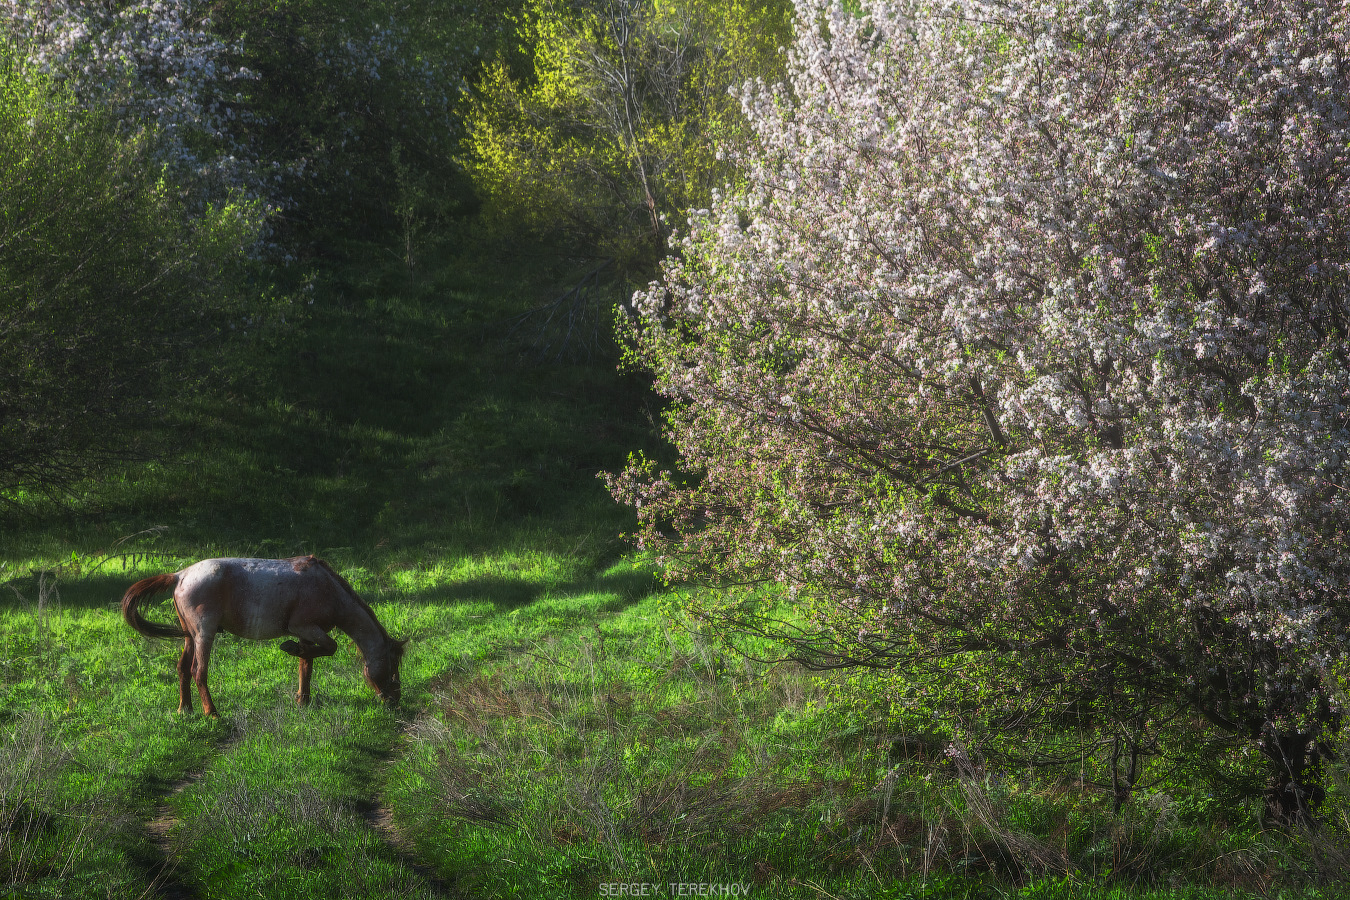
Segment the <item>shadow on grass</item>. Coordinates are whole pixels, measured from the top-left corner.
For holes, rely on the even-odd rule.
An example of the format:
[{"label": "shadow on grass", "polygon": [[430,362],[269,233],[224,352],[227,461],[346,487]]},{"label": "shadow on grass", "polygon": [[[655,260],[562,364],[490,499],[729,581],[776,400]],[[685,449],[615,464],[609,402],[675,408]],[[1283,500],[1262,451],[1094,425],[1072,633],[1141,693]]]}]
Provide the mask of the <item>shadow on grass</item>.
[{"label": "shadow on grass", "polygon": [[[615,599],[604,604],[601,609],[606,612],[618,611],[663,589],[659,576],[653,569],[640,567],[615,568],[604,572],[587,575],[559,583],[542,583],[521,578],[482,576],[440,584],[424,589],[401,593],[402,602],[418,605],[445,606],[478,602],[491,603],[498,614],[526,607],[545,597],[555,598],[601,594],[613,594]],[[368,596],[379,597],[376,592],[367,592]]]},{"label": "shadow on grass", "polygon": [[99,574],[68,578],[57,577],[44,582],[39,575],[31,573],[0,582],[0,610],[23,610],[36,611],[40,603],[49,613],[62,609],[114,609],[118,607],[122,596],[130,585],[141,576],[114,574]]},{"label": "shadow on grass", "polygon": [[611,570],[601,574],[593,580],[597,592],[617,594],[622,607],[638,602],[665,588],[656,569],[645,567],[631,567],[620,571]]},{"label": "shadow on grass", "polygon": [[527,580],[498,577],[478,577],[438,585],[406,595],[407,601],[414,604],[447,605],[474,602],[490,602],[499,613],[527,606],[551,590],[548,586]]}]

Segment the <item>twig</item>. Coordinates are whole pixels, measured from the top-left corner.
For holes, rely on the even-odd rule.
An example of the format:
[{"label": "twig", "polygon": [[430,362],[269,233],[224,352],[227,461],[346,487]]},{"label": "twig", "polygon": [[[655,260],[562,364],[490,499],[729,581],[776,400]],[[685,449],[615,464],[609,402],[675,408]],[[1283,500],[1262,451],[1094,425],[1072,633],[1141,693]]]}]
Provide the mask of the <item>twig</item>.
[{"label": "twig", "polygon": [[615,261],[611,258],[604,258],[594,267],[585,273],[573,287],[554,299],[531,309],[511,319],[506,334],[508,338],[526,331],[530,331],[529,344],[539,356],[560,363],[574,346],[581,347],[588,362],[599,348],[602,318],[597,309],[594,295],[603,282],[601,276]]}]

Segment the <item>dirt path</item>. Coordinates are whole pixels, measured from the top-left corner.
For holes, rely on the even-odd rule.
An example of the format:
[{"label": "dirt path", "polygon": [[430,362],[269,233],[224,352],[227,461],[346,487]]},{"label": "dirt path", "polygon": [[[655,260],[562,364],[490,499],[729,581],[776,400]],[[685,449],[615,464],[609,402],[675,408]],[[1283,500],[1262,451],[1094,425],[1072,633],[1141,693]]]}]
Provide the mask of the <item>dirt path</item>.
[{"label": "dirt path", "polygon": [[158,790],[159,798],[155,806],[154,814],[145,824],[144,828],[150,844],[156,850],[155,857],[149,861],[145,871],[151,883],[146,895],[168,900],[199,900],[204,896],[195,885],[180,876],[180,865],[175,853],[173,832],[179,821],[173,812],[172,800],[203,777],[212,760],[226,752],[243,738],[243,729],[235,728],[228,734],[216,738],[213,742],[214,753],[199,767],[165,784]]},{"label": "dirt path", "polygon": [[178,821],[174,815],[170,803],[171,799],[202,777],[202,772],[194,772],[169,784],[167,789],[156,806],[155,815],[145,824],[145,830],[153,846],[157,849],[159,858],[148,867],[147,873],[150,877],[150,894],[165,900],[197,900],[202,896],[194,886],[178,877],[178,864],[174,854],[171,833]]},{"label": "dirt path", "polygon": [[418,860],[410,842],[400,832],[394,820],[392,808],[377,800],[375,802],[360,804],[359,810],[367,823],[403,866],[420,877],[436,896],[452,898],[461,896],[430,867]]}]

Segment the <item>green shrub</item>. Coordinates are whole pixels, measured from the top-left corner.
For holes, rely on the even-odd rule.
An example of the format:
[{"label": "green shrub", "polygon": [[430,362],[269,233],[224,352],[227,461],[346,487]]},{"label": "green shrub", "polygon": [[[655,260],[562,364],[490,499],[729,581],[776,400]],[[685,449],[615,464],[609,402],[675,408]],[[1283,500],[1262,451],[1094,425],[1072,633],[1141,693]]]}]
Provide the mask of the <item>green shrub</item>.
[{"label": "green shrub", "polygon": [[597,0],[577,4],[530,0],[517,20],[517,48],[486,68],[467,114],[468,166],[497,226],[561,235],[632,264],[649,267],[662,252],[668,230],[661,218],[710,202],[713,190],[733,178],[732,164],[714,146],[733,146],[745,133],[739,101],[728,90],[752,78],[781,79],[785,67],[778,50],[791,38],[791,6],[778,0],[740,0],[714,4],[703,0]]},{"label": "green shrub", "polygon": [[286,211],[275,224],[285,245],[332,239],[345,230],[386,229],[400,224],[412,205],[417,216],[432,217],[456,210],[471,197],[471,189],[451,162],[462,133],[456,109],[461,92],[487,50],[501,19],[498,2],[470,3],[411,0],[391,4],[369,0],[226,0],[212,8],[212,29],[237,50],[235,62],[256,77],[235,81],[240,116],[231,123],[236,139],[276,174],[275,197]]},{"label": "green shrub", "polygon": [[192,384],[231,318],[246,314],[235,287],[245,252],[257,235],[258,211],[245,204],[214,205],[189,218],[172,185],[152,163],[149,138],[120,138],[100,115],[79,111],[66,91],[0,54],[0,496],[13,501],[23,490],[54,494],[109,461],[142,453],[137,436],[164,406]]}]

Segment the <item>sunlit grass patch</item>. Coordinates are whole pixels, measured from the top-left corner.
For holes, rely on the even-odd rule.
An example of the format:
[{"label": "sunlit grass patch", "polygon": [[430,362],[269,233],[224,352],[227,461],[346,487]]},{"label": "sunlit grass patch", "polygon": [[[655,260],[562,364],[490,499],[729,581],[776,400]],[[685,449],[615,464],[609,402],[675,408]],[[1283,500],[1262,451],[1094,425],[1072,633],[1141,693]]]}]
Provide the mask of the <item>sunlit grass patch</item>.
[{"label": "sunlit grass patch", "polygon": [[[798,752],[772,725],[778,712],[759,702],[767,682],[793,683],[787,691],[803,707],[819,696],[806,674],[782,668],[768,672],[726,658],[688,634],[661,628],[657,601],[648,600],[603,617],[594,613],[616,597],[585,594],[539,601],[530,609],[542,632],[523,627],[521,636],[475,664],[448,670],[430,684],[431,710],[410,725],[399,764],[391,773],[390,796],[397,820],[445,878],[499,896],[515,891],[564,890],[569,896],[594,896],[603,881],[740,881],[765,887],[778,871],[796,871],[823,858],[814,829],[799,826],[804,815],[815,822],[851,775],[836,761]],[[587,608],[591,616],[569,621],[568,608]]]},{"label": "sunlit grass patch", "polygon": [[386,754],[396,726],[394,715],[361,696],[356,679],[333,675],[324,699],[299,710],[291,697],[279,693],[257,695],[228,717],[232,734],[229,745],[168,803],[176,822],[167,835],[171,852],[183,863],[185,875],[208,890],[237,895],[263,890],[267,896],[429,897],[428,886],[406,868],[369,824],[368,797],[374,792],[376,771]]},{"label": "sunlit grass patch", "polygon": [[184,776],[211,754],[222,731],[214,723],[173,715],[176,688],[169,680],[172,663],[154,649],[129,642],[119,618],[100,610],[65,607],[39,622],[31,609],[0,609],[0,772],[0,803],[9,827],[0,829],[0,871],[8,872],[14,890],[52,896],[139,896],[156,877],[159,860],[143,825],[153,812],[154,798],[164,785]]}]

